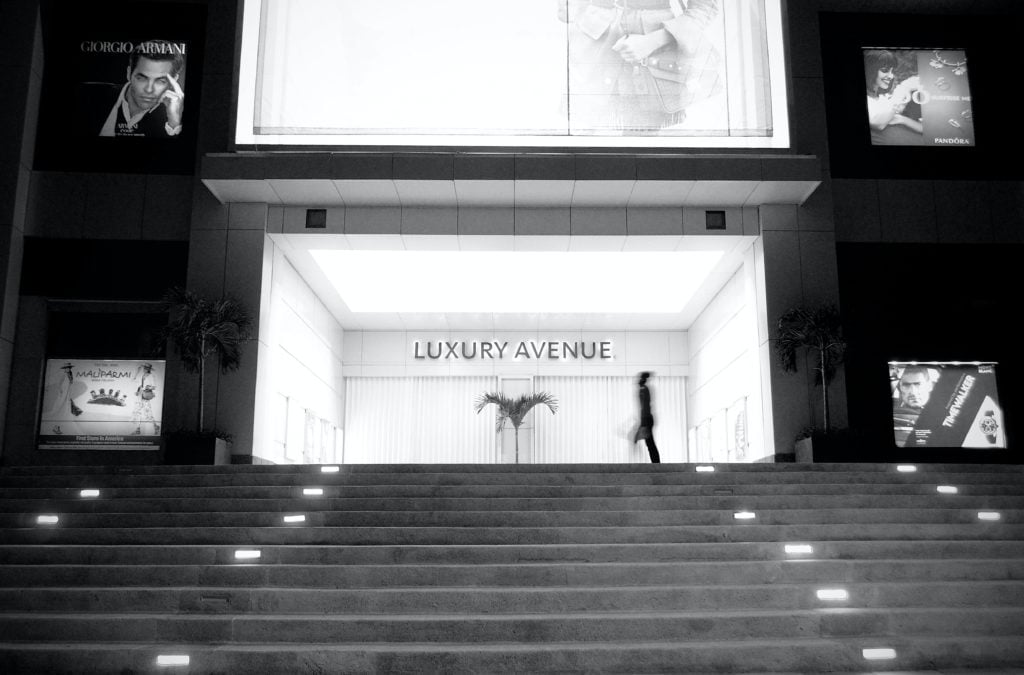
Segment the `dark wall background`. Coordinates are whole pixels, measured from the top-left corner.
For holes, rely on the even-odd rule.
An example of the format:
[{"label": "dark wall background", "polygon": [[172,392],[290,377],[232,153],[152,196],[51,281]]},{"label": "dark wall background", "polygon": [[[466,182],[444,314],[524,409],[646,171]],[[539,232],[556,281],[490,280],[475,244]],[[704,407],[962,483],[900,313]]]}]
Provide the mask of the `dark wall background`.
[{"label": "dark wall background", "polygon": [[[1013,15],[947,15],[861,14],[821,12],[822,68],[829,128],[828,137],[833,178],[1021,179],[1024,171],[1019,158],[1024,150],[1024,134],[1018,127],[1013,100],[1013,77],[1024,65],[1019,44],[1024,31],[1024,17]],[[974,147],[947,146],[923,147],[872,146],[867,122],[863,51],[865,47],[965,49],[976,138]]]},{"label": "dark wall background", "polygon": [[26,237],[21,284],[22,295],[62,299],[135,300],[159,301],[170,286],[185,286],[188,242],[134,240],[78,239],[57,239]]},{"label": "dark wall background", "polygon": [[[991,245],[891,244],[846,244],[837,246],[844,325],[849,342],[846,372],[850,425],[872,441],[864,446],[877,449],[864,459],[881,461],[1022,462],[1020,450],[1021,383],[1024,379],[1023,347],[1016,327],[1021,300],[1020,268],[1024,247]],[[892,413],[887,364],[889,360],[950,361],[998,361],[996,373],[1008,447],[1005,451],[958,449],[898,449],[893,442]]]}]

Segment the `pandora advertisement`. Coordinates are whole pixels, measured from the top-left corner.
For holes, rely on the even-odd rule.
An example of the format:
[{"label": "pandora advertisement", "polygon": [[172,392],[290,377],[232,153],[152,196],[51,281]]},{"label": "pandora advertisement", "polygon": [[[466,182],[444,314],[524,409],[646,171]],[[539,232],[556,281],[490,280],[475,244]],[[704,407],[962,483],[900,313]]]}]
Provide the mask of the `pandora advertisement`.
[{"label": "pandora advertisement", "polygon": [[461,145],[789,147],[780,0],[519,0],[513,3],[490,0],[448,0],[442,3],[396,0],[385,4],[353,0],[245,0],[236,141],[240,144],[372,145],[447,144]]},{"label": "pandora advertisement", "polygon": [[165,361],[115,360],[74,360],[48,359],[45,367],[43,397],[40,416],[39,449],[159,449]]},{"label": "pandora advertisement", "polygon": [[898,447],[984,448],[999,449],[1007,448],[1003,425],[1003,415],[997,392],[995,363],[931,362],[889,362],[889,371],[895,442]]},{"label": "pandora advertisement", "polygon": [[864,48],[863,52],[869,127],[872,145],[923,146],[974,146],[975,140],[967,55],[964,50]]}]

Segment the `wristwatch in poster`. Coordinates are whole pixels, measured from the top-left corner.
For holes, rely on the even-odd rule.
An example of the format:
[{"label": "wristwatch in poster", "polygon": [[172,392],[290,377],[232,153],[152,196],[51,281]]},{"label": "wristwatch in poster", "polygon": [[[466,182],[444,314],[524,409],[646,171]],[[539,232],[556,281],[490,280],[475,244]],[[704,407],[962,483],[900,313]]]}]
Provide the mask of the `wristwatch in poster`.
[{"label": "wristwatch in poster", "polygon": [[997,439],[996,433],[999,427],[994,415],[994,410],[987,410],[980,422],[980,426],[981,430],[985,435],[987,441],[994,444],[996,443]]}]

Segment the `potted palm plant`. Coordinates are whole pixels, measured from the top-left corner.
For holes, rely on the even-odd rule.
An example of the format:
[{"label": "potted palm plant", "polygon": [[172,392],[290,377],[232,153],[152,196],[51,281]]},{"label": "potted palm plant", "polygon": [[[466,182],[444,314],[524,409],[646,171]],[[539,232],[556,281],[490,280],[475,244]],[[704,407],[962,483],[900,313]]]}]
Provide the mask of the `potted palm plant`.
[{"label": "potted palm plant", "polygon": [[204,417],[204,399],[206,375],[209,361],[213,360],[223,374],[239,368],[243,344],[250,338],[252,321],[246,309],[235,299],[226,297],[212,300],[176,286],[168,291],[163,302],[170,315],[170,321],[163,331],[163,339],[171,343],[180,357],[186,371],[198,375],[198,388],[196,425],[194,430],[180,430],[168,436],[166,462],[176,464],[230,464],[230,435],[218,429],[206,429]]},{"label": "potted palm plant", "polygon": [[805,354],[811,359],[816,375],[816,384],[822,388],[823,424],[820,430],[812,428],[801,434],[802,438],[797,439],[797,461],[808,461],[813,455],[814,438],[818,436],[818,445],[827,445],[833,433],[830,422],[829,387],[845,355],[846,345],[842,330],[841,314],[836,306],[830,304],[811,308],[797,307],[789,309],[781,315],[778,321],[774,347],[785,372],[798,372],[798,356]]},{"label": "potted palm plant", "polygon": [[499,392],[488,392],[479,396],[475,404],[475,409],[478,414],[489,404],[497,405],[496,424],[496,432],[500,433],[504,428],[506,422],[511,422],[514,428],[515,436],[515,451],[516,463],[519,463],[519,448],[518,437],[519,429],[529,412],[538,405],[546,405],[553,414],[557,411],[557,400],[550,393],[542,392],[522,395],[514,399]]}]

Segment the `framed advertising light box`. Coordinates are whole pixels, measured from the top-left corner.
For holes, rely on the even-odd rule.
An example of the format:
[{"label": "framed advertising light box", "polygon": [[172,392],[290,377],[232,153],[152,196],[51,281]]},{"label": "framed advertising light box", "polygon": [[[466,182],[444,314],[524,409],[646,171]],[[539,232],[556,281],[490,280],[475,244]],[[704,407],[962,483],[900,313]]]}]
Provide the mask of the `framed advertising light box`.
[{"label": "framed advertising light box", "polygon": [[132,360],[48,359],[45,365],[42,400],[38,433],[38,448],[45,450],[155,450],[159,449],[164,395],[165,360]]},{"label": "framed advertising light box", "polygon": [[48,0],[41,5],[45,64],[37,136],[36,168],[55,170],[186,173],[194,171],[205,23],[205,6],[197,4],[126,2],[96,3],[64,3]]},{"label": "framed advertising light box", "polygon": [[928,146],[961,147],[974,145],[974,129],[967,54],[964,50],[884,48],[873,47],[863,49],[867,98],[867,114],[872,145]]},{"label": "framed advertising light box", "polygon": [[834,178],[986,180],[1016,180],[1024,175],[1019,157],[1024,150],[1024,138],[1006,123],[1005,86],[1006,63],[1017,63],[1019,38],[1024,30],[1024,4],[1016,12],[1004,14],[871,14],[840,11],[820,13],[823,76],[831,171]]},{"label": "framed advertising light box", "polygon": [[893,430],[895,445],[906,448],[952,448],[1007,449],[1002,410],[997,390],[996,375],[997,364],[990,362],[903,362],[893,361],[888,364],[893,415]]},{"label": "framed advertising light box", "polygon": [[628,4],[613,0],[448,0],[438,3],[398,0],[384,4],[353,0],[245,0],[235,141],[239,148],[274,146],[413,146],[660,147],[789,148],[785,67],[780,0],[651,0]]}]

